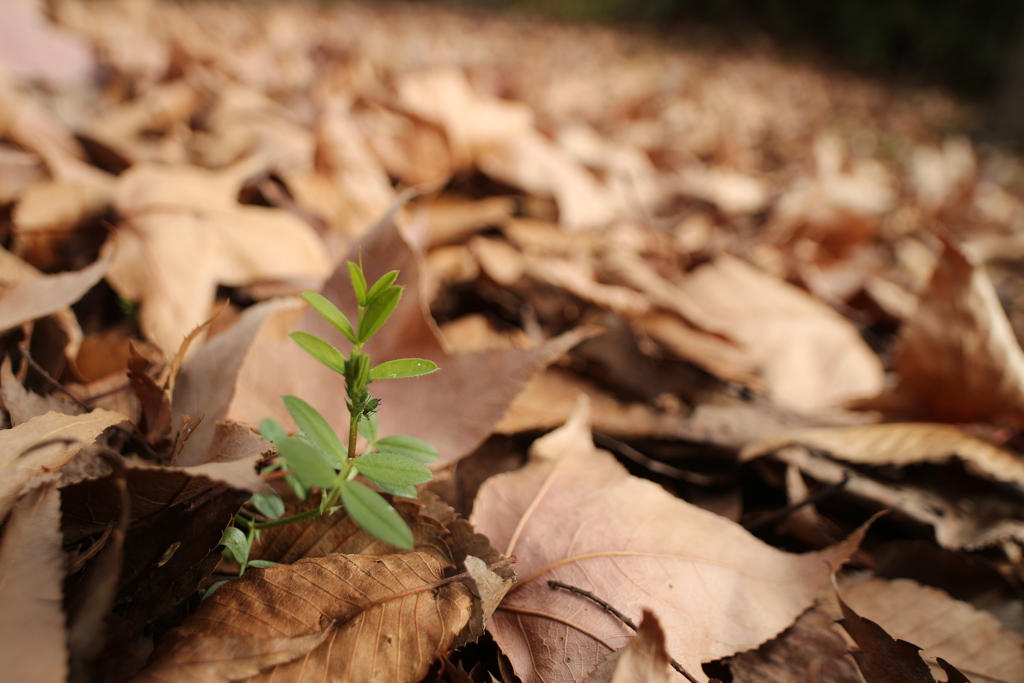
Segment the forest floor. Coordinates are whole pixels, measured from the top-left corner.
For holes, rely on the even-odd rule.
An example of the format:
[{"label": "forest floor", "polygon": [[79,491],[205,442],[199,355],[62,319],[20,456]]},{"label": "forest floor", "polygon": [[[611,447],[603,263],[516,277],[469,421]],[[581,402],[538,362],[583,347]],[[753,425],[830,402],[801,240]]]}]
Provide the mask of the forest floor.
[{"label": "forest floor", "polygon": [[[1024,265],[1024,164],[1013,154],[966,138],[974,111],[941,91],[904,89],[785,56],[768,45],[741,48],[531,19],[462,14],[432,6],[52,1],[47,19],[23,2],[0,4],[0,226],[2,230],[0,500],[0,671],[17,681],[445,681],[450,683],[626,681],[996,682],[1024,681]],[[361,262],[370,281],[394,269],[405,292],[391,319],[365,348],[375,362],[414,356],[440,366],[426,377],[374,382],[379,434],[364,431],[363,450],[399,432],[436,446],[433,480],[388,501],[412,532],[411,551],[370,537],[345,511],[263,531],[242,554],[224,530],[274,519],[279,494],[292,513],[312,509],[290,486],[301,464],[284,462],[256,430],[266,417],[298,430],[281,396],[300,396],[346,435],[345,380],[310,359],[287,333],[314,332],[347,353],[349,345],[297,296],[312,289],[356,320],[347,261]]]}]

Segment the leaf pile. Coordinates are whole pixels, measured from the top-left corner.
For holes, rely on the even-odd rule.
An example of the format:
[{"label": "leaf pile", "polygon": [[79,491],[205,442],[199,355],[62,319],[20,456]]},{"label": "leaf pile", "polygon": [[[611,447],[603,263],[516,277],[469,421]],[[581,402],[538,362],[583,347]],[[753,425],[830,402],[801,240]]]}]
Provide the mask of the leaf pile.
[{"label": "leaf pile", "polygon": [[[404,7],[52,1],[45,17],[29,3],[0,2],[0,25],[28,39],[0,52],[0,398],[3,410],[0,464],[0,663],[10,680],[83,682],[289,680],[462,682],[877,680],[900,671],[906,681],[1024,681],[1024,494],[1024,268],[1024,167],[1018,158],[949,132],[968,128],[971,110],[937,92],[905,92],[773,55],[767,49],[672,43],[651,35],[459,14],[418,3]],[[400,550],[364,534],[344,512],[261,532],[244,576],[220,539],[240,509],[263,515],[257,494],[282,485],[274,448],[254,431],[265,417],[296,431],[283,396],[301,396],[337,430],[347,429],[343,382],[307,356],[289,335],[350,343],[297,294],[312,289],[352,320],[358,310],[345,261],[361,263],[370,282],[395,269],[405,292],[386,328],[366,345],[379,364],[408,356],[436,362],[439,373],[375,384],[381,437],[404,433],[431,442],[441,454],[415,501],[390,501],[412,532],[412,549]],[[320,504],[316,495],[287,503],[291,515]]]}]

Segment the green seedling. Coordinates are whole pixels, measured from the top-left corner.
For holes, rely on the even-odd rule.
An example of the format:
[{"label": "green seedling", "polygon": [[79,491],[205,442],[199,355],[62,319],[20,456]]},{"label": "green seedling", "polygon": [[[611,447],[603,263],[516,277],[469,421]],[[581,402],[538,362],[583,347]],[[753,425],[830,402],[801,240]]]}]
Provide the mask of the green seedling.
[{"label": "green seedling", "polygon": [[[249,567],[268,566],[269,562],[249,559],[251,547],[263,529],[301,521],[344,508],[360,527],[380,540],[407,550],[413,547],[413,534],[403,519],[377,491],[354,478],[360,474],[378,489],[398,497],[416,498],[416,485],[430,481],[432,474],[425,464],[439,457],[436,448],[419,438],[397,435],[378,437],[377,411],[380,402],[370,394],[369,386],[373,381],[417,377],[438,370],[432,361],[414,358],[392,360],[373,366],[369,355],[363,352],[363,345],[379,331],[397,307],[403,288],[394,284],[399,271],[389,272],[368,288],[361,264],[347,263],[358,306],[358,316],[354,326],[342,312],[322,295],[304,291],[303,298],[353,345],[348,356],[323,339],[300,331],[290,337],[315,359],[345,379],[349,430],[343,437],[336,433],[321,413],[297,396],[282,396],[286,408],[300,431],[291,436],[277,420],[263,419],[259,433],[274,445],[280,457],[263,472],[288,471],[284,477],[301,500],[312,490],[321,490],[321,503],[317,508],[291,517],[284,517],[284,502],[275,495],[255,494],[249,504],[253,512],[236,515],[235,525],[227,529],[221,542],[225,555],[236,559],[242,573]],[[363,452],[356,451],[359,434],[367,441]]]}]

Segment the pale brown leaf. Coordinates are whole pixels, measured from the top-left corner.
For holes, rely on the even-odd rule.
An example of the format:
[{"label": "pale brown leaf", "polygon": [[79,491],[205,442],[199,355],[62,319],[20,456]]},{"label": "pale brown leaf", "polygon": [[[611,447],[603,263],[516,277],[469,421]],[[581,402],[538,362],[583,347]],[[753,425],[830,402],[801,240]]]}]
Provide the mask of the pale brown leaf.
[{"label": "pale brown leaf", "polygon": [[954,425],[927,423],[895,423],[795,430],[773,435],[747,446],[741,453],[741,460],[752,459],[787,446],[797,444],[825,451],[842,460],[865,465],[890,465],[905,466],[917,463],[946,463],[955,456],[966,462],[974,469],[993,479],[1024,486],[1024,461],[1017,455],[971,435]]},{"label": "pale brown leaf", "polygon": [[328,274],[331,267],[322,241],[306,223],[287,211],[236,203],[241,182],[258,169],[256,161],[214,172],[196,167],[138,164],[119,177],[116,205],[126,224],[108,280],[123,299],[140,302],[143,333],[168,353],[175,352],[190,331],[211,316],[217,285],[240,286],[263,280],[304,280],[312,285]]},{"label": "pale brown leaf", "polygon": [[955,244],[947,240],[938,264],[913,316],[901,327],[895,363],[900,382],[892,394],[864,404],[888,408],[892,411],[946,422],[1003,421],[1024,425],[1024,354],[1002,309],[996,292],[985,270]]},{"label": "pale brown leaf", "polygon": [[[242,578],[220,587],[183,626],[168,635],[171,643],[135,681],[169,681],[185,674],[195,680],[237,679],[261,670],[252,680],[326,680],[357,683],[419,682],[435,659],[446,652],[469,617],[472,597],[468,587],[457,581],[434,587],[441,578],[444,566],[431,556],[419,552],[379,556],[336,554],[248,572]],[[272,666],[253,657],[266,656],[297,637],[312,641],[290,649],[291,661]],[[237,667],[239,673],[223,674]]]},{"label": "pale brown leaf", "polygon": [[126,421],[125,415],[97,408],[90,413],[74,416],[55,413],[46,413],[10,429],[0,431],[0,504],[0,520],[5,518],[13,506],[22,485],[35,475],[45,472],[55,472],[72,460],[81,450],[91,445],[106,428]]},{"label": "pale brown leaf", "polygon": [[973,680],[1010,682],[1024,679],[1024,637],[1001,624],[992,614],[977,609],[967,603],[954,599],[939,589],[921,585],[909,579],[886,580],[877,578],[842,582],[840,586],[841,598],[862,617],[874,621],[894,638],[910,642],[923,650],[922,655],[935,675],[941,671],[936,659],[942,657]]},{"label": "pale brown leaf", "polygon": [[847,400],[875,395],[882,387],[883,375],[881,362],[861,338],[855,326],[827,306],[801,290],[765,274],[736,258],[724,254],[711,263],[698,268],[680,286],[729,336],[743,344],[760,364],[771,398],[783,407],[810,412],[837,405]]},{"label": "pale brown leaf", "polygon": [[0,665],[7,680],[47,683],[64,683],[68,673],[65,616],[61,605],[65,564],[60,527],[60,494],[53,485],[44,485],[30,491],[16,504],[5,528],[0,549]]},{"label": "pale brown leaf", "polygon": [[612,653],[608,657],[587,679],[587,683],[667,683],[671,680],[670,659],[665,647],[665,634],[656,616],[651,612],[645,609],[638,629],[633,637],[625,647]]},{"label": "pale brown leaf", "polygon": [[489,629],[524,681],[583,681],[611,648],[623,647],[631,634],[617,619],[576,596],[555,593],[543,583],[551,578],[592,592],[636,620],[642,608],[657,609],[667,637],[668,651],[693,675],[702,681],[701,663],[760,645],[790,625],[812,602],[816,591],[859,543],[863,530],[831,549],[804,555],[790,555],[765,545],[736,524],[677,499],[653,483],[630,476],[609,453],[594,448],[587,427],[587,411],[582,407],[565,426],[534,444],[529,465],[519,471],[494,477],[480,489],[470,521],[508,554],[517,554],[520,580],[491,621]]}]

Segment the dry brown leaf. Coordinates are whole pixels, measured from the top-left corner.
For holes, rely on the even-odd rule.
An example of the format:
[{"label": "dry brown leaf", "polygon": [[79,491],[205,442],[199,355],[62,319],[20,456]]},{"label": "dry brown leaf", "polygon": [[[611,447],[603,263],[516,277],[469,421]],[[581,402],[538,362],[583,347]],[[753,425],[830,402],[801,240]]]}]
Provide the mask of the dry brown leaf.
[{"label": "dry brown leaf", "polygon": [[482,153],[530,131],[533,125],[533,111],[521,102],[505,101],[485,96],[473,89],[460,68],[439,68],[428,72],[405,75],[396,84],[399,104],[412,113],[443,128],[445,132],[455,169],[460,170],[470,167]]},{"label": "dry brown leaf", "polygon": [[[168,644],[135,681],[208,680],[237,679],[260,672],[252,681],[319,679],[357,683],[419,682],[435,659],[446,652],[469,618],[472,599],[468,586],[458,581],[437,586],[445,566],[429,555],[415,552],[380,556],[336,554],[247,572],[242,578],[220,587],[184,625],[167,636]],[[253,661],[254,653],[266,655],[300,637],[309,642],[292,650],[289,661],[272,667]]]},{"label": "dry brown leaf", "polygon": [[835,629],[836,614],[826,607],[817,605],[800,616],[792,627],[754,651],[742,653],[728,660],[734,683],[766,683],[770,681],[799,681],[806,677],[821,683],[865,683],[848,652],[847,642]]},{"label": "dry brown leaf", "polygon": [[471,252],[480,264],[481,270],[497,284],[505,287],[509,287],[517,283],[523,276],[527,270],[526,258],[520,251],[503,240],[479,236],[475,236],[469,241],[468,246]]},{"label": "dry brown leaf", "polygon": [[494,477],[480,489],[470,521],[508,554],[516,554],[519,581],[489,624],[490,632],[524,681],[583,681],[609,651],[623,646],[631,634],[617,619],[578,596],[555,593],[543,583],[550,578],[593,592],[632,618],[638,617],[642,608],[656,609],[666,632],[668,652],[698,680],[706,680],[700,664],[760,645],[790,625],[812,602],[816,592],[859,544],[863,529],[835,547],[816,553],[793,556],[765,545],[736,524],[677,499],[653,483],[629,475],[610,453],[593,448],[584,403],[563,428],[534,443],[529,464],[519,471]]},{"label": "dry brown leaf", "polygon": [[191,330],[210,317],[217,285],[239,286],[266,280],[299,280],[313,286],[329,273],[331,267],[324,245],[312,228],[287,211],[237,204],[240,183],[260,167],[258,160],[215,172],[188,166],[135,165],[118,179],[117,208],[126,224],[119,234],[121,244],[107,278],[123,299],[140,302],[140,321],[144,334],[168,353],[175,352]]},{"label": "dry brown leaf", "polygon": [[762,180],[753,176],[722,168],[706,168],[701,167],[689,169],[680,174],[679,181],[680,189],[687,194],[714,204],[726,213],[743,214],[757,213],[766,207],[770,198],[768,188]]},{"label": "dry brown leaf", "polygon": [[871,511],[888,509],[898,513],[900,518],[931,527],[934,531],[935,539],[942,547],[956,550],[985,548],[1012,538],[1024,543],[1024,523],[1016,509],[1016,505],[993,495],[974,500],[966,506],[926,487],[901,484],[888,485],[856,472],[828,458],[816,456],[803,447],[783,447],[773,457],[799,468],[805,474],[822,483],[842,486],[845,491],[864,501],[864,507]]},{"label": "dry brown leaf", "polygon": [[52,84],[82,79],[90,75],[95,66],[95,60],[86,42],[80,37],[59,28],[48,22],[41,7],[30,3],[5,2],[0,8],[0,67],[16,76],[32,80],[44,80]]},{"label": "dry brown leaf", "polygon": [[0,432],[0,451],[3,455],[0,464],[0,520],[6,518],[17,497],[20,488],[34,476],[46,472],[55,472],[72,460],[80,451],[92,444],[106,428],[124,422],[127,418],[119,413],[98,409],[86,414],[73,416],[56,413],[49,413],[33,418],[22,424]]},{"label": "dry brown leaf", "polygon": [[894,638],[910,642],[922,649],[921,654],[935,675],[941,671],[935,660],[939,658],[946,660],[975,681],[1016,681],[1024,679],[1024,637],[1001,624],[992,614],[976,609],[969,604],[954,599],[939,589],[921,585],[909,579],[886,580],[877,578],[842,582],[839,591],[842,599],[862,617],[875,622]]},{"label": "dry brown leaf", "polygon": [[680,286],[729,336],[745,345],[763,368],[762,374],[772,399],[782,407],[811,412],[852,399],[875,395],[882,389],[883,373],[880,361],[862,339],[854,325],[828,307],[805,292],[763,273],[734,257],[723,255],[710,264],[697,268]]},{"label": "dry brown leaf", "polygon": [[594,429],[604,434],[620,437],[686,437],[691,434],[682,414],[660,411],[645,403],[625,403],[618,400],[615,396],[592,383],[564,369],[553,367],[535,375],[517,395],[493,430],[496,434],[513,434],[531,431],[552,429],[565,423],[573,413],[581,396],[587,396],[590,402]]},{"label": "dry brown leaf", "polygon": [[971,435],[954,425],[921,423],[883,424],[795,430],[776,434],[749,445],[740,454],[741,460],[752,459],[787,446],[796,444],[825,451],[837,458],[858,464],[904,466],[917,463],[946,463],[955,456],[968,463],[971,468],[993,479],[1024,486],[1024,461],[1017,455]]},{"label": "dry brown leaf", "polygon": [[0,639],[0,665],[9,680],[49,683],[64,683],[68,674],[65,617],[62,605],[65,562],[60,531],[60,494],[53,485],[43,485],[27,493],[15,506],[5,527],[0,550]]},{"label": "dry brown leaf", "polygon": [[625,647],[612,653],[587,677],[587,683],[669,683],[671,674],[669,666],[670,658],[665,648],[665,634],[654,614],[645,609],[641,623],[635,635]]},{"label": "dry brown leaf", "polygon": [[532,194],[555,197],[559,210],[559,223],[570,229],[582,229],[606,225],[616,217],[616,210],[606,190],[598,180],[554,143],[535,131],[529,131],[482,155],[478,162],[479,169],[497,180],[519,187]]},{"label": "dry brown leaf", "polygon": [[11,362],[9,358],[5,358],[0,366],[0,395],[3,401],[3,408],[7,411],[12,427],[23,423],[33,418],[52,411],[72,415],[81,413],[82,409],[77,405],[61,400],[56,396],[43,396],[30,391],[23,386],[14,375],[11,369]]},{"label": "dry brown leaf", "polygon": [[914,314],[901,329],[897,348],[896,367],[900,381],[893,393],[862,404],[945,422],[1005,421],[1024,425],[1024,355],[985,270],[953,243],[946,241],[940,260]]},{"label": "dry brown leaf", "polygon": [[532,255],[526,259],[526,272],[533,278],[565,290],[586,301],[592,302],[628,318],[636,317],[649,311],[651,307],[648,297],[630,288],[607,284],[599,281],[596,267],[590,261],[578,258],[569,259]]},{"label": "dry brown leaf", "polygon": [[96,262],[79,271],[49,275],[44,275],[22,280],[4,292],[0,298],[0,330],[5,331],[62,310],[76,302],[104,276],[111,264],[113,250],[107,247]]},{"label": "dry brown leaf", "polygon": [[462,241],[474,233],[490,228],[504,225],[517,207],[514,198],[497,196],[480,200],[466,200],[450,198],[437,200],[430,203],[428,209],[427,235],[425,239],[425,248],[432,248],[443,244]]}]

